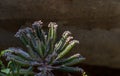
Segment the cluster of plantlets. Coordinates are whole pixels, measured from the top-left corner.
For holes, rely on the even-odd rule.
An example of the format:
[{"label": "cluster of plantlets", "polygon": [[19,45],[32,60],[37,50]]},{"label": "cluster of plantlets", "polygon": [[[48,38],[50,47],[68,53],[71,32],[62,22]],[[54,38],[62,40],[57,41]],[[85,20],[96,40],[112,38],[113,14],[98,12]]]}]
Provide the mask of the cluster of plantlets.
[{"label": "cluster of plantlets", "polygon": [[[6,60],[10,61],[12,66],[13,69],[15,69],[15,71],[10,68],[9,71],[7,73],[8,74],[3,76],[19,76],[21,75],[28,76],[32,75],[37,76],[54,76],[53,72],[51,71],[58,70],[69,72],[81,72],[86,76],[84,73],[83,69],[82,69],[79,67],[71,67],[74,65],[79,63],[84,60],[86,59],[79,54],[75,54],[67,58],[63,58],[66,54],[70,52],[70,50],[80,41],[74,40],[73,41],[73,37],[69,35],[72,34],[68,31],[65,31],[62,35],[61,39],[58,41],[56,37],[57,37],[57,24],[53,22],[50,22],[48,26],[49,28],[48,33],[44,32],[43,28],[42,30],[42,26],[43,26],[41,21],[37,21],[32,24],[32,28],[28,27],[21,29],[17,32],[15,36],[20,39],[24,46],[25,45],[27,49],[27,51],[25,51],[20,48],[10,48],[1,52],[2,54],[2,55],[6,56]],[[2,74],[6,73],[6,70],[7,69],[2,69],[1,74]],[[28,69],[24,69],[23,67],[25,66],[29,67]],[[13,67],[15,67],[18,66],[18,69],[14,68]],[[33,70],[37,68],[37,72],[36,70]]]}]

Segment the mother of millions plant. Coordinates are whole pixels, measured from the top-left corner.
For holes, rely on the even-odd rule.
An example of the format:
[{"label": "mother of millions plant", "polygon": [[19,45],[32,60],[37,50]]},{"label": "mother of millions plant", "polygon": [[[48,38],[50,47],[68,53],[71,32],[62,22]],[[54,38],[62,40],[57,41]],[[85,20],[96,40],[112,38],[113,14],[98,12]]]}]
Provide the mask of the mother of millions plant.
[{"label": "mother of millions plant", "polygon": [[[58,70],[69,72],[82,72],[83,75],[86,76],[84,70],[79,67],[73,67],[72,65],[78,64],[79,63],[84,60],[86,59],[79,54],[78,53],[71,56],[67,58],[63,58],[66,54],[70,52],[70,50],[80,41],[74,40],[73,41],[73,37],[69,35],[72,34],[68,31],[65,31],[62,35],[62,36],[58,42],[56,39],[57,35],[56,30],[57,32],[57,24],[53,22],[50,22],[48,26],[49,28],[48,34],[47,32],[46,34],[42,28],[42,23],[41,21],[37,21],[32,24],[32,28],[28,27],[27,27],[23,29],[19,29],[15,36],[20,39],[22,43],[26,46],[27,50],[28,51],[25,51],[20,48],[15,48],[13,47],[3,51],[4,53],[5,51],[4,56],[6,56],[6,60],[14,62],[21,65],[22,66],[27,66],[31,68],[33,68],[31,73],[27,72],[28,73],[35,76],[54,76],[53,72],[51,71]],[[37,71],[33,69],[36,68],[37,68]],[[19,71],[20,75],[22,72]],[[28,76],[27,74],[23,76]],[[17,76],[16,74],[15,76]]]}]

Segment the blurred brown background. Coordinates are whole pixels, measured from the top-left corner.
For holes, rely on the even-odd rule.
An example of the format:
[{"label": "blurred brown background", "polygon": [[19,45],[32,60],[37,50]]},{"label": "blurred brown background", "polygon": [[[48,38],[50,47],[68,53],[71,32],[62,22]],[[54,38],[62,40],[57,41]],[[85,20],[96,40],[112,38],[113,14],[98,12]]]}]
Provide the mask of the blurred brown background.
[{"label": "blurred brown background", "polygon": [[[120,76],[120,73],[119,72],[113,72],[116,71],[117,68],[117,71],[120,71],[120,0],[2,0],[0,1],[0,50],[13,46],[21,46],[20,42],[15,38],[14,35],[16,32],[21,27],[22,24],[23,26],[30,26],[30,25],[27,25],[33,22],[33,21],[41,19],[45,23],[45,28],[47,23],[49,23],[50,21],[55,21],[56,23],[59,24],[59,28],[58,31],[60,33],[66,30],[70,30],[75,38],[75,39],[78,39],[80,41],[80,44],[76,46],[76,48],[73,49],[72,53],[79,52],[85,57],[86,57],[86,61],[83,62],[83,64],[86,64],[83,67],[88,68],[87,70],[94,70],[94,72],[93,71],[91,73],[93,73],[93,76]],[[99,69],[100,67],[97,68],[98,69],[98,71],[94,70],[96,68],[96,66],[103,66],[103,68],[102,69]],[[104,72],[103,75],[97,75],[98,74],[98,71],[102,71]],[[117,75],[112,75],[112,74],[117,73]],[[90,65],[88,67],[86,67],[86,65]],[[107,70],[102,70],[105,69],[107,67]],[[111,70],[109,72],[106,72],[106,71]],[[94,75],[94,73],[96,73],[96,75]],[[109,67],[110,69],[108,69]],[[104,73],[106,73],[106,75]],[[102,72],[99,72],[102,73]],[[92,75],[89,75],[92,76]]]}]

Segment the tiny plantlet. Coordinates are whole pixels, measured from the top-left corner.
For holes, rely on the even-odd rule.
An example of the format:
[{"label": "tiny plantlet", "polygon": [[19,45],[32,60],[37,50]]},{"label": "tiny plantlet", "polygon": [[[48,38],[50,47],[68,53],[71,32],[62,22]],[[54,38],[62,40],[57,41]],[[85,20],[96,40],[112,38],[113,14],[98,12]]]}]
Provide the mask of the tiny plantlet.
[{"label": "tiny plantlet", "polygon": [[[22,28],[24,29],[19,29],[17,33],[16,32],[15,37],[19,38],[20,40],[27,49],[26,51],[20,48],[13,48],[15,47],[9,48],[1,52],[1,55],[6,57],[6,60],[13,62],[15,62],[11,64],[15,67],[16,66],[18,66],[19,69],[17,71],[13,71],[12,73],[11,69],[7,70],[8,71],[7,74],[2,76],[18,76],[22,75],[27,76],[55,76],[53,72],[54,70],[58,70],[68,72],[80,72],[84,75],[82,76],[87,76],[83,70],[82,68],[78,67],[73,67],[73,65],[75,65],[79,63],[84,60],[86,59],[79,54],[78,53],[71,56],[67,58],[64,58],[65,55],[69,53],[74,46],[80,42],[76,40],[73,40],[73,37],[69,35],[71,35],[72,34],[68,31],[65,31],[62,35],[62,36],[58,42],[57,37],[57,29],[58,25],[54,22],[50,22],[48,25],[49,30],[47,31],[49,32],[44,32],[44,30],[42,28],[43,25],[41,21],[37,21],[32,24],[31,29],[30,27]],[[3,70],[2,69],[3,74],[5,74],[6,72]],[[29,69],[24,69],[23,67],[27,67]],[[18,65],[15,65],[16,64]],[[15,74],[12,74],[13,73]]]}]

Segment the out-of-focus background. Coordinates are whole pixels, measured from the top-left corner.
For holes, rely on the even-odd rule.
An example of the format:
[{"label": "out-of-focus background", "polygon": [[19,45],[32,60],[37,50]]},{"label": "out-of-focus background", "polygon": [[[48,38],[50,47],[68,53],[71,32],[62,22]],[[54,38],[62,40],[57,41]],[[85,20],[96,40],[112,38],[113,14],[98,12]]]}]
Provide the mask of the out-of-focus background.
[{"label": "out-of-focus background", "polygon": [[89,76],[120,76],[120,25],[120,0],[1,0],[0,3],[0,50],[5,49],[9,47],[15,46],[17,47],[21,46],[20,42],[14,37],[14,35],[20,27],[28,26],[33,22],[37,20],[42,20],[45,25],[44,27],[47,27],[47,24],[51,21],[52,21],[56,22],[59,26],[58,33],[61,33],[66,30],[70,30],[75,38],[76,39],[80,41],[80,44],[75,47],[72,52],[73,53],[80,52],[86,59],[81,65],[87,72]]}]

